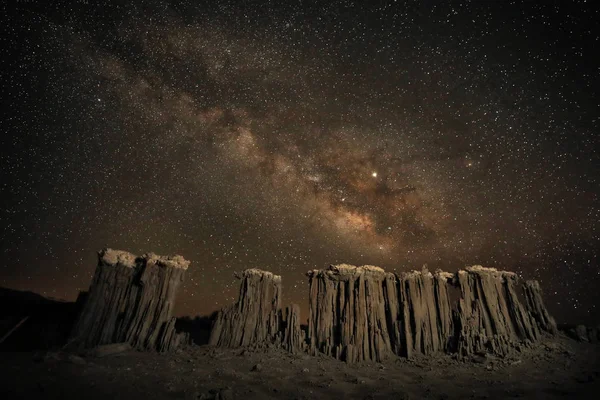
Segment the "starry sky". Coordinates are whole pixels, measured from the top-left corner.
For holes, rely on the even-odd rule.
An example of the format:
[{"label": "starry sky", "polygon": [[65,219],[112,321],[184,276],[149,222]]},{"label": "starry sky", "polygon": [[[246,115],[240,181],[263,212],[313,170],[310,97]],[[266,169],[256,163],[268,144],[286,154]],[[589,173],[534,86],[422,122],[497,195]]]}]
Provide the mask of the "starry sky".
[{"label": "starry sky", "polygon": [[1,127],[0,285],[71,300],[88,287],[96,265],[96,252],[106,246],[136,253],[181,254],[192,262],[177,304],[178,315],[204,315],[234,301],[238,287],[232,273],[255,266],[282,275],[284,303],[297,302],[307,316],[307,270],[342,262],[377,265],[391,271],[405,271],[423,266],[454,271],[472,263],[509,270],[541,281],[550,310],[562,321],[599,321],[599,170],[600,64],[594,59],[600,45],[599,9],[590,2],[463,2],[326,1],[191,1],[109,2],[101,7],[84,0],[44,2],[22,0],[2,4],[1,69],[3,114]]}]

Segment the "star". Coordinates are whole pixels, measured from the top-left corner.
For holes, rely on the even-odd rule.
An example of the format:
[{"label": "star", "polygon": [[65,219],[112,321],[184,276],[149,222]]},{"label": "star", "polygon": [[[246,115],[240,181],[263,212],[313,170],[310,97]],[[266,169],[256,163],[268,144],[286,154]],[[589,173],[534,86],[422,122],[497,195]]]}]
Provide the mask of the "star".
[{"label": "star", "polygon": [[[585,1],[546,5],[523,1],[506,9],[501,2],[466,2],[460,7],[445,5],[418,10],[400,3],[381,9],[367,2],[332,7],[320,2],[282,2],[278,5],[206,7],[190,2],[153,7],[110,5],[90,13],[86,5],[70,11],[53,6],[31,13],[19,1],[7,8],[8,21],[3,81],[12,106],[0,139],[3,205],[0,228],[3,283],[76,298],[78,288],[87,288],[96,264],[95,251],[107,246],[137,253],[180,254],[191,261],[178,313],[210,313],[236,295],[231,272],[256,267],[281,273],[290,290],[284,294],[307,311],[303,271],[337,262],[378,265],[389,270],[419,268],[421,264],[452,270],[474,263],[518,271],[526,278],[539,278],[551,299],[563,299],[555,311],[571,319],[573,303],[580,318],[597,315],[594,285],[600,284],[597,254],[600,213],[596,141],[598,84],[592,61],[597,51],[588,39],[597,18]],[[540,27],[545,28],[544,45],[538,41]]]}]

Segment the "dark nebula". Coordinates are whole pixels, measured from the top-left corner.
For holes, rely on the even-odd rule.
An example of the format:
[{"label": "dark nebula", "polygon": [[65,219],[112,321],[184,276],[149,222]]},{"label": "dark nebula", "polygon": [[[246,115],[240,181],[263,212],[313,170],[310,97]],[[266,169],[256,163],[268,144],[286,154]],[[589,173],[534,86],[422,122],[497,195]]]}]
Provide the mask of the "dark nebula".
[{"label": "dark nebula", "polygon": [[232,1],[149,2],[131,7],[118,2],[96,6],[86,1],[40,3],[25,0],[2,5],[2,100],[6,114],[1,121],[1,285],[72,300],[89,285],[96,263],[96,251],[106,246],[138,253],[180,254],[192,261],[178,304],[179,314],[206,314],[234,301],[237,284],[232,273],[253,266],[283,275],[285,300],[307,306],[306,271],[333,263],[370,264],[397,271],[427,267],[454,270],[474,263],[516,271],[526,277],[541,280],[549,307],[560,320],[598,320],[600,272],[598,262],[600,206],[598,200],[600,66],[595,55],[600,44],[599,11],[589,2],[541,4],[506,2],[455,2],[451,4],[353,1],[239,3]]}]

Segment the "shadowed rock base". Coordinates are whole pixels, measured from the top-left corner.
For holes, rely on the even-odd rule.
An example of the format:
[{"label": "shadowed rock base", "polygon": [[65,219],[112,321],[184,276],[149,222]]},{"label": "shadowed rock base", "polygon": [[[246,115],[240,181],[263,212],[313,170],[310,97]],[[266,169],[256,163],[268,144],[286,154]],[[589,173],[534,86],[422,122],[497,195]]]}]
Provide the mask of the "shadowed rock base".
[{"label": "shadowed rock base", "polygon": [[166,351],[177,345],[179,337],[174,330],[175,318],[171,317],[177,290],[190,263],[180,256],[164,257],[151,253],[138,257],[128,252],[106,249],[98,253],[99,262],[85,303],[72,332],[70,342],[74,348],[88,348],[106,344],[119,343],[128,343],[136,349]]}]

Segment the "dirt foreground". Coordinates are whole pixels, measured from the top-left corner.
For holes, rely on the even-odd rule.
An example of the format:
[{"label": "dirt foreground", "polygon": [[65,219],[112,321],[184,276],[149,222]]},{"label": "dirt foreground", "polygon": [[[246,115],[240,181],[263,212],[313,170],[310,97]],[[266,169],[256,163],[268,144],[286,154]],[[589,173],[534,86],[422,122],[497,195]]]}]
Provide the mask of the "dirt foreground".
[{"label": "dirt foreground", "polygon": [[410,360],[395,358],[381,364],[350,365],[325,357],[294,356],[277,349],[259,350],[223,349],[206,346],[187,346],[169,354],[146,353],[131,351],[104,357],[83,357],[61,352],[37,353],[0,353],[0,399],[205,399],[430,399],[500,399],[515,398],[538,399],[600,399],[600,345],[580,343],[561,335],[544,341],[531,348],[525,348],[506,359],[478,356],[467,363],[446,355],[425,359]]}]

